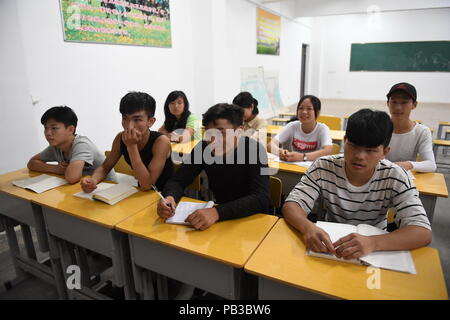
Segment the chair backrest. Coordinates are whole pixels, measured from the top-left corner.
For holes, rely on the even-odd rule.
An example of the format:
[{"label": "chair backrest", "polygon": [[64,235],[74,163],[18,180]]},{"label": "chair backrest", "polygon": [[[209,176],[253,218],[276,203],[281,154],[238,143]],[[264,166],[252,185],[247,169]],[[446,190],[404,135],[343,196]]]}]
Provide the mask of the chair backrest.
[{"label": "chair backrest", "polygon": [[281,207],[282,189],[282,180],[276,177],[270,176],[270,205],[273,210],[274,214],[276,210],[277,209]]},{"label": "chair backrest", "polygon": [[[195,190],[193,191],[199,192],[201,189],[201,183],[200,176],[199,174],[187,188],[190,189]],[[181,162],[179,163],[174,163],[174,172],[178,170],[181,166],[182,163]]]},{"label": "chair backrest", "polygon": [[333,142],[332,147],[333,145],[332,152],[333,155],[341,153],[340,150],[341,146],[338,144],[334,143]]},{"label": "chair backrest", "polygon": [[317,119],[317,121],[326,124],[330,129],[331,130],[341,130],[341,120],[339,117],[330,115],[322,115],[321,113]]},{"label": "chair backrest", "polygon": [[[114,167],[114,170],[117,172],[125,174],[132,176],[134,176],[134,172],[132,169],[125,160],[123,156],[123,154],[119,159],[119,160]],[[105,151],[105,156],[108,156],[110,153],[110,151]]]}]

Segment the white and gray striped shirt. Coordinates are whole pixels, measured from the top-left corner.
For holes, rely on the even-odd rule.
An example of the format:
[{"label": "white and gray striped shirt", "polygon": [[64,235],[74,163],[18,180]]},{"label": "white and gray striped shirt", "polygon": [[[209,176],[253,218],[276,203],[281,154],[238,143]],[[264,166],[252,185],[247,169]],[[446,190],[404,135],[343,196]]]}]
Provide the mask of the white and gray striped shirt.
[{"label": "white and gray striped shirt", "polygon": [[397,209],[394,217],[397,227],[403,227],[411,225],[420,226],[431,230],[430,224],[420,200],[417,189],[405,170],[397,165],[387,160],[382,160],[378,163],[374,175],[365,185],[357,187],[352,185],[346,177],[344,159],[343,155],[333,155],[320,158],[315,161],[288,196],[286,202],[297,202],[308,215],[311,211],[315,202],[322,194],[326,211],[326,221],[344,223],[355,225],[363,223],[386,229],[387,221],[387,211],[391,208]]}]

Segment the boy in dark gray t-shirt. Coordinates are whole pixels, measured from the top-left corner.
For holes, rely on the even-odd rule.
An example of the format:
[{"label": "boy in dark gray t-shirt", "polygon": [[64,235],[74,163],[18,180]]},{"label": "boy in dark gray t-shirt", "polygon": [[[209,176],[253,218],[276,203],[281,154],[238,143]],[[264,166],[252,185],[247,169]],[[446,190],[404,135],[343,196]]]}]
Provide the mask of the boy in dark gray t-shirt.
[{"label": "boy in dark gray t-shirt", "polygon": [[[40,121],[44,126],[44,132],[49,145],[46,149],[32,157],[29,161],[27,166],[31,170],[64,175],[66,180],[70,183],[77,183],[83,175],[91,175],[94,170],[104,162],[105,157],[91,141],[87,137],[75,134],[77,122],[77,117],[71,108],[64,106],[50,108],[45,112]],[[105,180],[117,181],[113,169]],[[46,162],[56,162],[59,164],[49,164]]]}]

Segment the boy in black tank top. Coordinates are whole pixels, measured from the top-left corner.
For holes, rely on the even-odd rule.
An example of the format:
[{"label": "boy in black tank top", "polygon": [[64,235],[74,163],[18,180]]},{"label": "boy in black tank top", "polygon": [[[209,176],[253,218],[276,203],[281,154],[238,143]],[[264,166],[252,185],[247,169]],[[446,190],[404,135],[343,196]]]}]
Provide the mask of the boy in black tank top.
[{"label": "boy in black tank top", "polygon": [[135,176],[139,183],[140,188],[144,191],[150,190],[152,184],[156,184],[157,187],[162,189],[172,173],[173,169],[173,164],[170,157],[171,147],[169,139],[165,136],[157,132],[149,131],[156,120],[154,116],[156,106],[156,102],[151,96],[146,93],[140,92],[130,92],[121,99],[120,106],[120,112],[122,115],[122,126],[125,131],[118,133],[113,142],[111,151],[101,166],[96,169],[91,177],[86,177],[81,180],[81,185],[84,192],[91,192],[96,189],[96,185],[103,180],[106,175],[116,164],[122,155],[133,170]]}]

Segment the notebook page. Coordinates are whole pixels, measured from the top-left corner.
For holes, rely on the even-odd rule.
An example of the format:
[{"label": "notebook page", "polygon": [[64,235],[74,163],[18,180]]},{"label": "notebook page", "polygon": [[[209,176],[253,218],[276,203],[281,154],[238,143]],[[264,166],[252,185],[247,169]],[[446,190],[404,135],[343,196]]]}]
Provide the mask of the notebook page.
[{"label": "notebook page", "polygon": [[312,161],[306,161],[290,162],[282,160],[278,157],[276,156],[271,159],[271,160],[282,163],[291,164],[307,168],[311,167]]},{"label": "notebook page", "polygon": [[347,224],[336,223],[330,222],[319,221],[315,224],[322,229],[327,232],[330,237],[332,243],[336,242],[336,241],[345,236],[351,233],[357,232],[357,230],[356,226],[351,225]]},{"label": "notebook page", "polygon": [[[368,255],[364,257],[360,258],[360,260],[372,266],[386,269],[416,274],[415,265],[409,250],[403,250],[401,251],[379,251],[373,252]],[[358,232],[363,235],[368,236],[387,234],[388,232],[373,226],[368,225],[364,224],[360,224],[357,228]]]},{"label": "notebook page", "polygon": [[12,181],[12,184],[19,187],[24,188],[25,188],[36,183],[38,183],[47,179],[52,176],[50,176],[45,174],[43,174],[32,178],[28,178],[19,180]]},{"label": "notebook page", "polygon": [[184,202],[180,202],[176,208],[175,213],[172,217],[166,219],[165,223],[178,224],[189,225],[189,223],[185,222],[186,218],[191,214],[197,210],[200,209],[207,208],[211,208],[214,206],[214,202],[210,201],[206,203],[202,203],[192,202],[182,201]]},{"label": "notebook page", "polygon": [[38,182],[28,186],[27,188],[32,190],[36,192],[37,193],[41,193],[48,190],[55,188],[62,185],[67,184],[66,180],[58,177],[54,177],[52,176],[40,182]]},{"label": "notebook page", "polygon": [[125,193],[131,189],[135,189],[134,187],[128,184],[122,183],[120,183],[101,191],[96,194],[106,199],[112,200],[116,198]]},{"label": "notebook page", "polygon": [[96,194],[101,191],[111,187],[115,185],[116,184],[102,182],[97,185],[97,189],[90,193],[86,193],[82,191],[74,194],[74,196],[81,198],[90,199],[88,200],[93,200],[93,195]]}]

